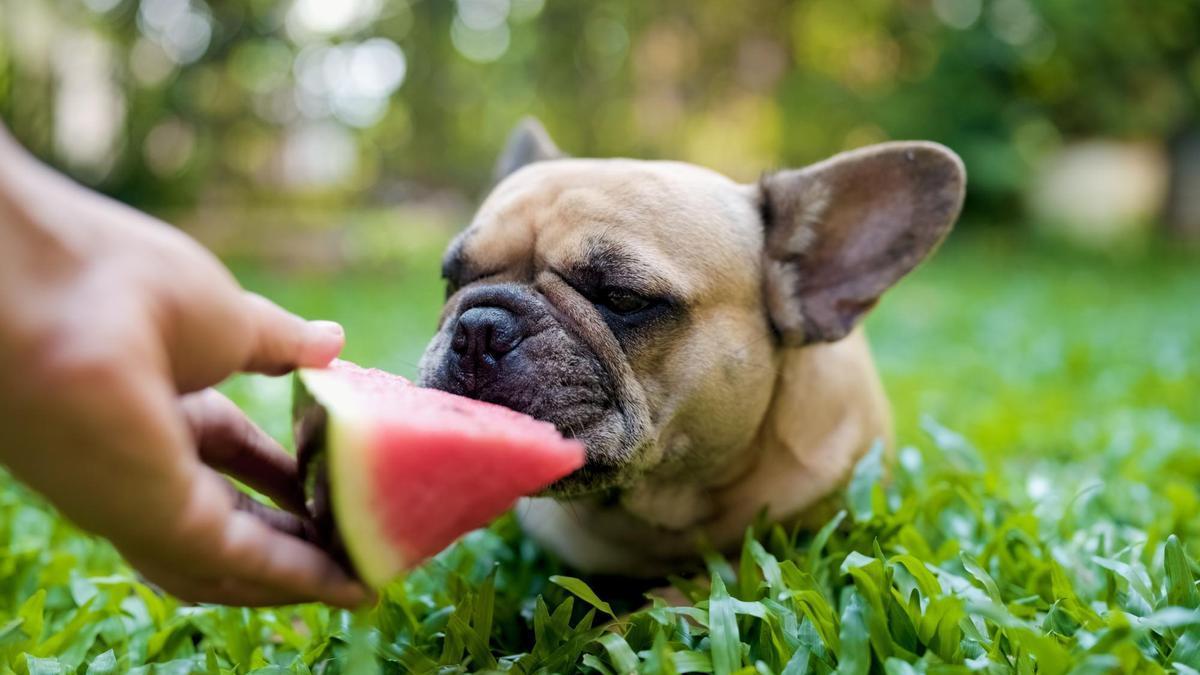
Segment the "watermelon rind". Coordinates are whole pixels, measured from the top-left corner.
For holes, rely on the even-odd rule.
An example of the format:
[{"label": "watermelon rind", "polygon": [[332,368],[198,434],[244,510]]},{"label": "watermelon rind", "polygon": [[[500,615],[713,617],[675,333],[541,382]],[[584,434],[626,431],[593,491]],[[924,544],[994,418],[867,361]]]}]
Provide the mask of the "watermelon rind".
[{"label": "watermelon rind", "polygon": [[346,381],[329,370],[303,369],[297,372],[297,401],[303,394],[321,406],[325,414],[324,431],[324,448],[337,448],[336,452],[325,452],[329,475],[330,498],[337,531],[356,572],[365,582],[374,587],[382,587],[406,568],[407,561],[403,553],[389,540],[372,502],[371,471],[373,447],[368,432],[370,423],[354,404],[355,394]]}]

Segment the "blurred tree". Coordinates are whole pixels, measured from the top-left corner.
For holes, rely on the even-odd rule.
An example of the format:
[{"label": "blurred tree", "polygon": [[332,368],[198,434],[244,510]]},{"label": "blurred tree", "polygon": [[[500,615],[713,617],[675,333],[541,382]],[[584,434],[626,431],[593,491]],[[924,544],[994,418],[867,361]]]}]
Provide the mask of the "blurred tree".
[{"label": "blurred tree", "polygon": [[776,166],[802,164],[839,150],[891,138],[931,138],[961,152],[971,172],[970,211],[977,217],[1001,221],[1017,214],[1032,168],[1065,139],[1101,136],[1167,141],[1197,126],[1200,91],[1200,4],[1172,0],[822,0],[749,2],[600,0],[584,4],[556,0],[0,0],[0,115],[31,148],[88,182],[138,205],[340,203],[359,199],[391,201],[441,186],[476,193],[484,187],[495,150],[510,126],[524,113],[541,116],[565,148],[574,153],[676,158],[702,162],[746,181]]}]

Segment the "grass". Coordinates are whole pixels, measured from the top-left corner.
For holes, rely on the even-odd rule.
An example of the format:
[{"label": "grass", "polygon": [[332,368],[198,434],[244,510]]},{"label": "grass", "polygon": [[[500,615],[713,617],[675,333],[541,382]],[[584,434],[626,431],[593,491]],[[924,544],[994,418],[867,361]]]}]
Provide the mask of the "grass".
[{"label": "grass", "polygon": [[[760,526],[737,557],[709,556],[707,576],[673,581],[691,606],[674,606],[575,578],[522,537],[510,518],[471,535],[387,591],[379,607],[357,615],[311,606],[259,611],[179,604],[140,585],[109,547],[79,533],[7,478],[0,486],[0,672],[334,673],[487,671],[629,673],[945,673],[981,670],[998,673],[1196,672],[1200,667],[1200,515],[1200,279],[1194,259],[1162,252],[1121,261],[1091,257],[988,234],[962,236],[887,298],[868,324],[894,407],[902,450],[890,481],[883,484],[877,455],[862,462],[849,489],[846,511],[816,535]],[[275,275],[248,267],[238,269],[245,284],[304,314],[339,319],[349,330],[347,357],[409,374],[435,321],[440,293],[432,254],[389,272],[321,278]],[[288,384],[264,378],[240,378],[226,387],[271,433],[287,438]]]}]

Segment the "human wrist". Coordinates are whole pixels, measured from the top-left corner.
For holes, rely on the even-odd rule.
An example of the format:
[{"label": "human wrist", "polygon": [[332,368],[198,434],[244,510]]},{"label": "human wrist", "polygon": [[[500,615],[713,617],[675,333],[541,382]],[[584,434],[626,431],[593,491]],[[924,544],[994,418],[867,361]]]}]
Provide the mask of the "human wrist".
[{"label": "human wrist", "polygon": [[30,212],[27,195],[31,187],[29,183],[45,170],[11,134],[5,125],[0,122],[0,223],[6,230],[27,229],[34,224],[35,219]]},{"label": "human wrist", "polygon": [[0,122],[0,260],[23,261],[34,269],[62,271],[66,266],[75,265],[85,257],[82,245],[89,237],[86,219],[65,219],[60,215],[76,203],[76,194],[80,188],[29,153]]},{"label": "human wrist", "polygon": [[0,120],[0,195],[9,198],[10,194],[16,192],[15,187],[20,182],[20,177],[28,172],[30,165],[37,162],[12,134]]}]

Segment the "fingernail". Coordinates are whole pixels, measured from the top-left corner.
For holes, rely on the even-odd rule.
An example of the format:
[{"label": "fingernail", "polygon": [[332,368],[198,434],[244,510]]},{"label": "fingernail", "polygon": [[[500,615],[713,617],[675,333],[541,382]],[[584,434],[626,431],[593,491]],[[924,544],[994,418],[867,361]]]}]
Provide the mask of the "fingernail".
[{"label": "fingernail", "polygon": [[304,361],[307,365],[322,366],[327,364],[339,354],[344,344],[344,329],[333,321],[308,321],[307,328],[308,336]]},{"label": "fingernail", "polygon": [[309,321],[309,327],[313,332],[328,336],[332,336],[340,339],[344,337],[344,330],[341,325],[333,321],[321,320]]}]

